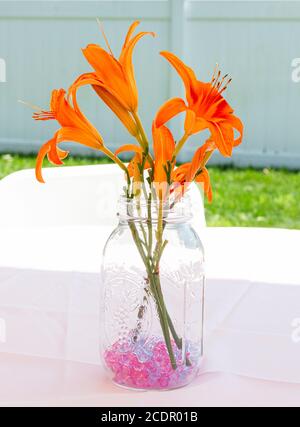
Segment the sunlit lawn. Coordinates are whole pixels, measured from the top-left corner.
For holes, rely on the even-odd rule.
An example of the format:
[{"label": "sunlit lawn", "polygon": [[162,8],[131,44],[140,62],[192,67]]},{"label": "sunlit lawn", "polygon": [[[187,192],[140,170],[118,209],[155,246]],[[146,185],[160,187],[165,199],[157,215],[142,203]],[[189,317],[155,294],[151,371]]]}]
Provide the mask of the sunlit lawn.
[{"label": "sunlit lawn", "polygon": [[[259,171],[251,169],[224,169],[211,166],[210,171],[214,192],[214,199],[212,204],[206,204],[206,214],[208,225],[217,226],[246,226],[265,227],[300,228],[300,172],[290,172],[282,170],[267,170]],[[18,170],[34,167],[35,161],[34,157],[27,157],[0,155],[0,179],[8,174]],[[73,157],[66,160],[67,165],[99,164],[102,160],[90,158],[86,159]]]}]

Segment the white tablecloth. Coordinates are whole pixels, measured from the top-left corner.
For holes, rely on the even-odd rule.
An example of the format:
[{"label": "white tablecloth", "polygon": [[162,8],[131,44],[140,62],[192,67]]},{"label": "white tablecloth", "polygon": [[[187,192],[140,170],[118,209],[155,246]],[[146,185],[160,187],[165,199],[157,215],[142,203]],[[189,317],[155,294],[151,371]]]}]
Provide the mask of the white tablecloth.
[{"label": "white tablecloth", "polygon": [[272,229],[210,228],[203,231],[202,237],[206,249],[207,269],[206,334],[206,360],[202,375],[192,384],[186,388],[165,393],[159,392],[140,393],[122,390],[107,381],[99,363],[98,350],[99,272],[101,257],[101,249],[110,230],[102,227],[0,229],[0,401],[2,405],[65,405],[132,406],[273,405],[300,405],[300,346],[300,335],[297,330],[298,322],[300,327],[300,260],[299,255],[300,231],[276,230]]}]

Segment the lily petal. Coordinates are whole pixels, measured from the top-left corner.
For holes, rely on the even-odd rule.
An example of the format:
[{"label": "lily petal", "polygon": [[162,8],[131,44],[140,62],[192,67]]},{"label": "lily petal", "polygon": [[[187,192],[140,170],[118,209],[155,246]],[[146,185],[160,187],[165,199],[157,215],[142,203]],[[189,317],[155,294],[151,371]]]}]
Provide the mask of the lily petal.
[{"label": "lily petal", "polygon": [[129,28],[124,42],[122,50],[127,47],[128,44],[135,30],[140,23],[141,22],[137,20],[132,23]]},{"label": "lily petal", "polygon": [[[154,174],[154,179],[155,183],[164,183],[168,182],[168,177],[165,169],[168,163],[172,162],[175,149],[175,142],[172,134],[166,126],[156,127],[154,122],[153,124],[152,130],[153,136],[153,145],[155,161]],[[172,163],[172,167],[174,166]]]},{"label": "lily petal", "polygon": [[209,124],[209,128],[211,132],[211,136],[221,154],[225,157],[230,157],[232,154],[234,139],[234,134],[232,126],[227,121],[217,123],[211,122]]},{"label": "lily petal", "polygon": [[50,148],[48,143],[45,143],[40,149],[37,157],[35,169],[35,175],[37,180],[41,183],[45,183],[42,173],[42,168],[44,159],[49,151]]},{"label": "lily petal", "polygon": [[103,147],[103,143],[100,141],[95,139],[92,135],[81,129],[74,128],[70,127],[63,127],[58,131],[57,140],[58,143],[67,142],[76,142],[94,149],[99,150]]},{"label": "lily petal", "polygon": [[155,38],[155,33],[151,32],[140,32],[134,37],[129,41],[127,41],[125,46],[122,50],[119,61],[123,68],[125,77],[131,92],[131,111],[136,112],[138,105],[138,95],[137,90],[134,73],[134,69],[132,61],[132,56],[134,47],[140,39],[146,35],[151,35]]},{"label": "lily petal", "polygon": [[164,103],[157,112],[155,120],[155,127],[159,127],[163,125],[169,121],[171,119],[182,112],[186,111],[187,107],[183,99],[179,98],[173,98]]},{"label": "lily petal", "polygon": [[122,152],[128,152],[132,151],[141,155],[142,155],[142,148],[133,144],[127,144],[118,148],[115,152],[116,156],[117,155]]},{"label": "lily petal", "polygon": [[234,129],[236,129],[239,133],[240,134],[238,138],[234,140],[233,146],[237,146],[240,144],[241,144],[243,136],[243,124],[241,120],[237,117],[233,115],[229,115],[231,116],[226,117],[226,121],[230,123]]},{"label": "lily petal", "polygon": [[55,150],[57,142],[57,132],[56,132],[53,138],[44,144],[42,146],[39,151],[36,162],[35,172],[36,178],[40,183],[45,183],[42,173],[42,170],[43,162],[46,156],[48,156],[49,161],[54,164],[60,165],[62,163],[60,159],[59,154],[55,154]]},{"label": "lily petal", "polygon": [[131,135],[136,136],[138,131],[137,130],[136,123],[126,107],[120,102],[120,98],[111,93],[101,81],[97,77],[96,73],[87,73],[78,77],[74,83],[71,86],[69,90],[69,94],[74,100],[74,105],[76,100],[76,93],[79,88],[90,84],[98,95],[105,103],[116,115],[124,125]]},{"label": "lily petal", "polygon": [[57,148],[57,152],[59,156],[60,159],[63,160],[68,157],[69,153],[69,151],[67,151],[63,150],[58,147]]},{"label": "lily petal", "polygon": [[119,119],[123,124],[131,135],[135,137],[138,132],[136,123],[133,118],[130,112],[126,109],[123,106],[111,93],[101,86],[93,85],[92,87],[98,95],[105,103],[114,113]]},{"label": "lily petal", "polygon": [[155,158],[156,161],[160,161],[165,164],[168,160],[172,160],[173,155],[175,148],[175,142],[172,134],[170,130],[165,126],[157,127],[153,125],[153,146]]},{"label": "lily petal", "polygon": [[197,149],[194,155],[188,172],[186,178],[186,180],[190,182],[194,181],[194,180],[199,169],[203,169],[205,165],[205,161],[207,160],[207,156],[206,158],[207,153],[211,153],[216,147],[214,141],[213,143],[212,139],[208,139],[201,147]]},{"label": "lily petal", "polygon": [[212,202],[213,194],[212,195],[212,190],[209,173],[207,169],[205,168],[203,168],[202,172],[196,177],[195,181],[198,183],[203,183],[203,189],[206,196],[210,204]]},{"label": "lily petal", "polygon": [[195,102],[198,96],[197,93],[197,79],[193,70],[182,62],[177,56],[170,52],[164,51],[160,53],[163,57],[167,59],[176,70],[182,79],[185,86],[187,99],[189,104]]},{"label": "lily petal", "polygon": [[84,49],[82,51],[85,57],[94,70],[96,74],[99,79],[105,86],[110,88],[110,90],[116,97],[119,96],[123,99],[127,106],[130,101],[128,95],[128,91],[124,83],[125,79],[124,73],[121,65],[118,60],[99,46],[95,44],[90,44]]},{"label": "lily petal", "polygon": [[190,163],[186,163],[179,166],[175,169],[174,170],[172,174],[172,181],[182,183],[186,180],[186,176],[191,167],[191,163],[189,162]]}]

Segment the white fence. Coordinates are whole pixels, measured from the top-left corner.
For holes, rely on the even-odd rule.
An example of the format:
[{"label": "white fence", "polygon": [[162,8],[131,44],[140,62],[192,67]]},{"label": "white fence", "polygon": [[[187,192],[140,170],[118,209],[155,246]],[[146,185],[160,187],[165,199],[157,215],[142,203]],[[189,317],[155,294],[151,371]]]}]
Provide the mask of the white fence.
[{"label": "white fence", "polygon": [[[31,111],[17,103],[18,98],[47,108],[51,88],[68,87],[78,74],[88,71],[89,67],[79,49],[89,43],[101,43],[101,36],[95,20],[97,16],[101,18],[113,49],[117,52],[121,46],[123,35],[132,20],[138,18],[142,21],[141,29],[155,31],[158,35],[157,39],[146,38],[139,43],[134,56],[137,79],[140,90],[140,112],[149,131],[156,109],[171,96],[179,96],[182,92],[182,86],[176,74],[158,54],[161,49],[170,50],[182,56],[197,72],[200,79],[209,80],[215,63],[219,62],[223,71],[232,74],[233,82],[226,95],[245,125],[245,137],[243,145],[235,152],[234,164],[262,166],[269,165],[300,168],[300,144],[298,131],[300,123],[300,84],[292,80],[292,60],[300,56],[300,1],[204,1],[200,0],[104,1],[37,1],[0,1],[0,58],[6,61],[6,83],[0,83],[0,151],[4,152],[37,150],[41,143],[49,138],[56,127],[54,123],[34,123],[31,119]],[[96,124],[111,148],[129,142],[130,138],[108,110],[103,106],[89,88],[81,89],[80,101],[89,118]],[[197,146],[197,137],[186,148],[184,157]],[[177,136],[180,122],[172,126]],[[84,149],[80,149],[82,154],[88,152]]]}]

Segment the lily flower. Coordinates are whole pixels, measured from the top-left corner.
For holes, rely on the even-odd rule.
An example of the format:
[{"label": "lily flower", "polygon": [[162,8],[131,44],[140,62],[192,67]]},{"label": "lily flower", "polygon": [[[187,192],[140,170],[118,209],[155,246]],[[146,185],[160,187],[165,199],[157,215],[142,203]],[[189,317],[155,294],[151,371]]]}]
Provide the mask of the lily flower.
[{"label": "lily flower", "polygon": [[[174,168],[174,156],[175,142],[172,134],[166,126],[162,126],[158,129],[153,122],[152,132],[153,136],[154,164],[153,165],[154,170],[153,177],[153,181],[159,196],[160,192],[163,199],[171,182],[171,175]],[[115,151],[116,156],[122,152],[127,152],[132,151],[136,153],[130,162],[127,169],[131,178],[132,176],[135,183],[142,182],[143,178],[143,171],[152,167],[152,166],[146,158],[142,156],[146,156],[141,147],[132,144],[128,144],[121,147]]]},{"label": "lily flower", "polygon": [[[112,158],[111,153],[105,146],[102,137],[95,127],[90,123],[80,110],[75,99],[74,106],[66,97],[66,93],[63,88],[58,90],[53,90],[50,105],[50,111],[45,111],[41,110],[34,113],[33,118],[38,121],[52,120],[56,120],[61,127],[54,135],[51,139],[42,146],[38,154],[36,165],[36,177],[39,182],[44,183],[42,172],[42,167],[43,161],[46,156],[52,164],[59,165],[63,164],[62,160],[67,157],[68,152],[60,149],[57,144],[68,141],[73,141],[103,152]],[[122,162],[117,159],[121,167],[126,169]]]},{"label": "lily flower", "polygon": [[155,123],[153,123],[152,130],[153,139],[154,161],[154,182],[157,189],[157,193],[159,194],[160,198],[164,198],[166,194],[168,186],[171,184],[171,175],[174,168],[174,158],[175,142],[173,136],[171,132],[166,126],[156,127]]},{"label": "lily flower", "polygon": [[195,177],[195,182],[198,183],[202,183],[203,185],[203,189],[204,193],[206,196],[209,203],[211,203],[213,198],[212,188],[211,185],[209,173],[207,169],[207,168],[204,167],[201,171],[201,173]]},{"label": "lily flower", "polygon": [[115,151],[115,156],[123,152],[128,152],[132,151],[135,153],[134,156],[129,163],[127,167],[128,174],[130,178],[132,177],[135,185],[139,186],[143,180],[143,171],[151,167],[147,159],[143,157],[144,155],[142,148],[133,144],[127,144],[120,147]]},{"label": "lily flower", "polygon": [[70,89],[71,92],[84,85],[90,84],[99,96],[106,104],[119,118],[133,136],[137,135],[139,131],[135,118],[138,106],[138,94],[132,61],[132,56],[135,45],[143,36],[148,35],[156,36],[151,32],[141,32],[133,36],[134,32],[140,21],[135,21],[130,27],[126,36],[121,53],[118,59],[114,56],[103,31],[104,37],[107,45],[108,51],[95,44],[90,44],[82,51],[85,57],[94,70],[94,72],[81,75],[73,84]]},{"label": "lily flower", "polygon": [[[188,137],[205,129],[209,129],[211,133],[211,137],[222,155],[227,157],[231,156],[233,148],[241,143],[243,134],[243,125],[240,119],[233,114],[233,110],[222,95],[231,81],[227,76],[221,77],[221,73],[216,67],[211,81],[207,83],[202,82],[197,79],[193,70],[187,66],[178,58],[173,54],[169,52],[161,52],[161,55],[167,59],[179,74],[183,81],[186,92],[186,101],[180,98],[175,98],[168,101],[161,107],[156,116],[156,126],[161,126],[178,114],[182,112],[186,112],[185,125],[185,135],[182,141],[182,144],[177,147],[177,155],[179,150]],[[239,131],[239,137],[235,138],[234,134],[234,130]]]},{"label": "lily flower", "polygon": [[187,189],[190,184],[194,181],[197,183],[202,183],[203,185],[204,194],[206,195],[209,202],[213,201],[212,200],[212,190],[210,180],[209,173],[205,166],[207,162],[214,150],[215,146],[214,142],[209,138],[195,153],[191,162],[183,164],[178,167],[173,171],[172,175],[173,189],[181,194],[179,195],[182,196]]},{"label": "lily flower", "polygon": [[[188,187],[192,183],[188,180],[187,176],[191,167],[191,163],[184,163],[174,170],[172,178],[173,178],[173,186],[171,191],[176,191],[177,195],[176,199],[180,199],[184,194]],[[193,180],[197,183],[201,183],[203,186],[203,190],[209,202],[211,203],[213,196],[209,173],[206,167],[203,167],[199,173]]]},{"label": "lily flower", "polygon": [[133,117],[129,111],[120,103],[118,99],[111,94],[103,85],[102,81],[97,77],[96,73],[87,73],[80,76],[72,85],[69,90],[69,94],[73,97],[72,98],[76,97],[77,90],[82,86],[91,85],[94,90],[106,105],[110,108],[123,124],[132,136],[136,137],[138,133],[137,125]]}]

